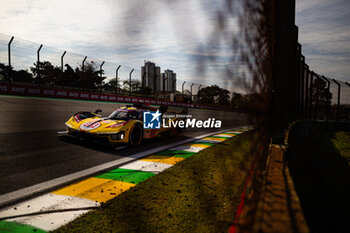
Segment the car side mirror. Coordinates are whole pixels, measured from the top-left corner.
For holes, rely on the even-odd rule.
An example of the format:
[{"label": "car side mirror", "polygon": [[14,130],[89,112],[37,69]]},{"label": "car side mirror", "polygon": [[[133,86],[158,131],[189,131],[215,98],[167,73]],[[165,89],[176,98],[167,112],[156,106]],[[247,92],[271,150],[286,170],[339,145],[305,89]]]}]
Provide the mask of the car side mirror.
[{"label": "car side mirror", "polygon": [[97,109],[95,112],[95,114],[103,113],[102,112],[102,110],[101,109]]}]

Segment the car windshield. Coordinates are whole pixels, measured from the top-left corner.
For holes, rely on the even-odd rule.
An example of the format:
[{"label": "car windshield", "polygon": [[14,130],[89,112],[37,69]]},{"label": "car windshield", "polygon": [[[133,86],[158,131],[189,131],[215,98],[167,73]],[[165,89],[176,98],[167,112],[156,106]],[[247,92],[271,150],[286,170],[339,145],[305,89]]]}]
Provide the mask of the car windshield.
[{"label": "car windshield", "polygon": [[116,110],[118,111],[114,111],[108,118],[114,120],[126,120],[135,119],[139,119],[139,113],[136,111],[122,111]]}]

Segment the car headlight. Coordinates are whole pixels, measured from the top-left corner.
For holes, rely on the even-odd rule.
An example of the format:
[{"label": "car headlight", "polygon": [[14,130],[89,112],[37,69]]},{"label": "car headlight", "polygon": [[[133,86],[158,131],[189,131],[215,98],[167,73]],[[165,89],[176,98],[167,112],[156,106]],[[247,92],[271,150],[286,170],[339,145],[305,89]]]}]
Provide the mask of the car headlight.
[{"label": "car headlight", "polygon": [[112,140],[123,140],[125,136],[125,131],[122,131],[116,134],[111,134],[110,136]]}]

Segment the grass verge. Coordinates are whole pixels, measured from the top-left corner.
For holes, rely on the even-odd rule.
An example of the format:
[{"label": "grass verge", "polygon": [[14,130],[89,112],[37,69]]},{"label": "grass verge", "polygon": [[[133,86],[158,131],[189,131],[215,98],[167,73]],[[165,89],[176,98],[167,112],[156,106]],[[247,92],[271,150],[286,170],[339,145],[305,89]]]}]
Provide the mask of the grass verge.
[{"label": "grass verge", "polygon": [[104,204],[100,209],[88,213],[54,232],[227,232],[235,217],[237,207],[239,203],[244,183],[255,156],[255,150],[260,133],[256,131],[251,131],[235,137],[208,149],[204,150],[156,176],[150,178]]},{"label": "grass verge", "polygon": [[288,165],[303,209],[304,215],[309,226],[311,232],[349,232],[350,188],[350,132],[329,132],[322,132],[307,136],[295,144],[291,145],[288,154]]}]

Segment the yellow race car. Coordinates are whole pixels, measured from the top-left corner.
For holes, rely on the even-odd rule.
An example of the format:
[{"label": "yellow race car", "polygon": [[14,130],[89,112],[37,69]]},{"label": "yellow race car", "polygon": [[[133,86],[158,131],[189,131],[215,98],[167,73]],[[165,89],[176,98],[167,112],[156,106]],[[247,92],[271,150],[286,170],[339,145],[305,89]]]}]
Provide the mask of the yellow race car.
[{"label": "yellow race car", "polygon": [[[177,127],[165,127],[161,124],[159,128],[153,129],[148,129],[143,127],[143,120],[144,112],[152,112],[156,111],[164,114],[173,114],[176,112],[168,112],[167,107],[162,106],[158,109],[147,105],[137,104],[132,105],[127,105],[126,107],[122,107],[111,113],[109,117],[102,118],[99,114],[102,110],[97,110],[93,113],[91,112],[79,112],[75,114],[65,123],[66,127],[66,134],[72,136],[97,140],[110,143],[111,144],[128,144],[131,146],[135,146],[140,145],[143,140],[156,137],[164,134],[171,135],[175,135],[181,133],[181,129]],[[183,120],[183,118],[176,117],[167,118],[167,121],[174,121]],[[187,109],[184,109],[181,113],[187,113]]]}]

